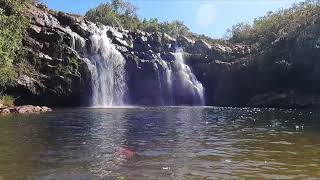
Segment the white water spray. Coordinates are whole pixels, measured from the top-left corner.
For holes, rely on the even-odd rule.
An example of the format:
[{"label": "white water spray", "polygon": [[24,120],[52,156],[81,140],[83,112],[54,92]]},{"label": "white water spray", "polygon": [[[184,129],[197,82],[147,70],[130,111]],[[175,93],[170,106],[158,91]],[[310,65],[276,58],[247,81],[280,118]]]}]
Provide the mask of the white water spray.
[{"label": "white water spray", "polygon": [[160,63],[164,69],[163,79],[161,82],[166,84],[161,84],[163,95],[162,99],[164,103],[162,105],[175,105],[183,103],[191,104],[196,105],[205,105],[204,88],[201,83],[200,83],[192,72],[189,66],[184,62],[183,53],[182,49],[178,49],[174,54],[175,60],[169,63],[161,59],[160,58]]},{"label": "white water spray", "polygon": [[[81,52],[84,58],[82,58],[86,63],[91,74],[91,83],[92,89],[91,106],[100,107],[120,106],[125,105],[125,96],[128,90],[126,82],[125,59],[112,43],[110,39],[107,36],[108,27],[104,26],[100,28],[93,24],[84,27],[91,32],[90,43],[90,47],[87,52],[87,48],[86,40],[73,31],[68,27],[64,29],[71,37],[71,48],[78,52]],[[170,62],[165,61],[159,58],[159,62],[162,68],[158,68],[158,74],[161,91],[161,101],[162,105],[175,105],[184,104],[203,105],[205,104],[204,89],[201,83],[200,83],[192,72],[189,66],[185,64],[183,57],[183,51],[179,49],[174,54],[175,60]]]},{"label": "white water spray", "polygon": [[83,51],[85,48],[86,44],[86,40],[76,33],[71,30],[70,27],[68,27],[63,30],[71,36],[71,48],[76,51]]},{"label": "white water spray", "polygon": [[205,103],[204,92],[204,88],[202,84],[198,81],[196,77],[192,72],[190,68],[187,64],[185,64],[183,56],[183,52],[180,48],[174,55],[175,55],[175,61],[176,73],[176,77],[177,79],[180,83],[181,89],[183,89],[192,93],[193,102],[196,104],[200,105],[204,105]]},{"label": "white water spray", "polygon": [[89,54],[87,63],[91,72],[92,80],[92,89],[93,93],[92,98],[92,106],[97,106],[101,107],[110,106],[117,106],[124,105],[124,97],[126,93],[127,89],[125,77],[125,60],[121,54],[111,42],[111,41],[107,36],[107,27],[98,28],[93,26],[94,32],[90,39],[92,43],[91,51]]}]

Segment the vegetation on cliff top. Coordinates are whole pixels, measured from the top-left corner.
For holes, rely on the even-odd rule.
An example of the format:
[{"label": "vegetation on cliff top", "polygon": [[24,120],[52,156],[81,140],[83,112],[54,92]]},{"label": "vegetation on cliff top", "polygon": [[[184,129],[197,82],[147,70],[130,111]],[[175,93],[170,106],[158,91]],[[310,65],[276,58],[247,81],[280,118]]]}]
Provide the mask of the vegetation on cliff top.
[{"label": "vegetation on cliff top", "polygon": [[[294,4],[291,8],[279,10],[275,12],[270,12],[265,16],[255,19],[253,23],[238,23],[228,30],[227,35],[232,43],[241,43],[249,45],[261,45],[262,47],[280,38],[292,33],[302,31],[302,29],[320,21],[320,0],[306,0],[305,2]],[[210,43],[218,41],[204,35],[199,35],[192,33],[189,29],[183,22],[178,20],[170,22],[160,22],[157,18],[140,20],[137,14],[137,7],[130,3],[123,0],[111,0],[111,2],[102,3],[97,7],[89,10],[85,16],[90,20],[97,23],[119,27],[130,30],[140,30],[148,32],[158,32],[165,33],[173,37],[181,36],[181,35],[197,39],[203,39]]]},{"label": "vegetation on cliff top", "polygon": [[85,16],[90,20],[94,22],[112,26],[121,27],[130,30],[140,30],[148,32],[160,32],[165,33],[171,36],[176,37],[180,35],[186,35],[188,36],[192,34],[187,26],[181,21],[176,20],[171,22],[161,22],[156,18],[148,20],[146,19],[140,20],[137,15],[137,9],[134,5],[129,2],[126,2],[122,0],[111,0],[111,3],[108,2],[100,4],[98,7],[91,9],[87,12]]},{"label": "vegetation on cliff top", "polygon": [[258,18],[254,20],[253,24],[244,23],[240,23],[233,26],[229,31],[230,41],[238,43],[243,43],[251,45],[255,44],[264,46],[274,41],[279,38],[284,37],[288,35],[303,32],[308,27],[313,24],[320,23],[320,0],[308,0],[302,3],[294,4],[290,9],[282,9],[275,12],[270,12],[266,15],[262,17]]},{"label": "vegetation on cliff top", "polygon": [[13,61],[17,59],[19,54],[21,54],[22,44],[22,40],[24,33],[30,22],[29,18],[24,15],[24,11],[29,4],[35,2],[32,0],[0,0],[0,28],[1,26],[0,33],[0,92],[4,90],[5,87],[12,85],[16,76],[16,73],[13,68]]}]

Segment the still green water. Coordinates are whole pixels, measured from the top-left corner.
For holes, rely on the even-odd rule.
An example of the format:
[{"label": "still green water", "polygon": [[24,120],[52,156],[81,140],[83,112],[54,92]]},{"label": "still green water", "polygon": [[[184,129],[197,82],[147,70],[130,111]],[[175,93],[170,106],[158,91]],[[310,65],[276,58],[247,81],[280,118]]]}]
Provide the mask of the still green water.
[{"label": "still green water", "polygon": [[78,109],[55,110],[51,113],[36,115],[13,115],[0,117],[0,180],[28,179],[65,179],[69,180],[88,179],[320,179],[320,111],[310,110],[243,109],[203,107],[164,107],[140,108]]}]

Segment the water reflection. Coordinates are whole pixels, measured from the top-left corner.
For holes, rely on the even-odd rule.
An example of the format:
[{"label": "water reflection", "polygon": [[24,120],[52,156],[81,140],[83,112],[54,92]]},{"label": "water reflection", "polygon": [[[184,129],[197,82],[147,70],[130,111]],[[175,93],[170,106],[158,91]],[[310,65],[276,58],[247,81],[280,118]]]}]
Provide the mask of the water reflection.
[{"label": "water reflection", "polygon": [[5,179],[24,179],[28,178],[47,179],[114,179],[119,178],[140,179],[213,179],[255,178],[276,179],[295,179],[320,178],[320,166],[319,112],[313,111],[262,109],[249,109],[190,107],[157,107],[151,108],[86,109],[77,109],[59,110],[48,114],[24,116],[9,116],[0,118],[0,178]]}]

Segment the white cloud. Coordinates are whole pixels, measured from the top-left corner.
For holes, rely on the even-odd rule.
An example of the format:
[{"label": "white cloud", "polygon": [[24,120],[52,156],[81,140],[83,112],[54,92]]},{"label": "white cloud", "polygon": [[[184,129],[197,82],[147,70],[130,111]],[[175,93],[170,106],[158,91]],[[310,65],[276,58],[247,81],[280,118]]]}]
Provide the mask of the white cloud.
[{"label": "white cloud", "polygon": [[199,6],[196,17],[196,24],[202,28],[206,28],[213,24],[215,20],[216,16],[216,11],[214,5],[209,3],[204,3]]}]

